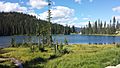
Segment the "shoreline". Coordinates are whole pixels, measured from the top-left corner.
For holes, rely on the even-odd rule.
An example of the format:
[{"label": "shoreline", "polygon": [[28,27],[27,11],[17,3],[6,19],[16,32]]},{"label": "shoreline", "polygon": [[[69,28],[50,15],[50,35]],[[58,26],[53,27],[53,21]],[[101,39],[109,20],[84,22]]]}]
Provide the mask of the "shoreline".
[{"label": "shoreline", "polygon": [[[99,43],[95,42],[97,43],[67,43],[70,45],[107,45],[118,44],[118,42],[105,43]],[[9,45],[3,45],[1,46],[0,44],[0,48],[9,48],[11,46]],[[19,44],[20,43],[16,44],[19,45]],[[59,42],[59,44],[60,44],[60,43]],[[22,45],[22,44],[21,43],[21,45]]]},{"label": "shoreline", "polygon": [[94,36],[113,36],[117,37],[118,36],[119,38],[120,34],[81,34],[79,35],[83,35]]}]

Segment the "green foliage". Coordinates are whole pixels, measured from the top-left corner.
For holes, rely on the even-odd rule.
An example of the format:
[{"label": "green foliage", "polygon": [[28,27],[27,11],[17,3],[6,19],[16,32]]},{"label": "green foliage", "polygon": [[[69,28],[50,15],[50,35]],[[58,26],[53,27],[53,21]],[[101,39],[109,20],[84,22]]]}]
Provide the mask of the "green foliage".
[{"label": "green foliage", "polygon": [[34,52],[35,50],[35,46],[31,45],[30,48],[31,52]]},{"label": "green foliage", "polygon": [[58,53],[59,50],[58,45],[59,47],[58,42],[57,40],[56,43],[55,48]]},{"label": "green foliage", "polygon": [[93,30],[90,22],[89,20],[88,29],[89,34],[92,34],[93,32]]},{"label": "green foliage", "polygon": [[72,31],[72,33],[76,33],[76,30],[74,24],[71,29]]},{"label": "green foliage", "polygon": [[117,45],[115,46],[119,48],[120,47],[120,43],[118,43],[114,45]]},{"label": "green foliage", "polygon": [[48,62],[45,66],[45,68],[49,67],[50,68],[105,68],[107,66],[112,65],[116,65],[120,63],[118,60],[120,59],[119,55],[120,57],[119,51],[120,53],[120,49],[115,47],[116,46],[110,45],[105,46],[107,45],[70,45],[72,46],[67,46],[64,48],[68,48],[74,52],[69,52],[69,54],[65,54],[65,55],[59,58],[55,59],[52,60]]},{"label": "green foliage", "polygon": [[68,41],[65,37],[64,42],[65,43],[63,44],[68,45]]},{"label": "green foliage", "polygon": [[15,47],[16,45],[15,39],[14,35],[11,39],[11,47]]},{"label": "green foliage", "polygon": [[[90,23],[90,20],[87,26],[83,28],[81,28],[81,32],[82,32],[82,34],[116,34],[116,31],[120,29],[119,27],[120,27],[120,24],[119,21],[116,20],[115,17],[113,17],[113,23],[111,19],[110,22],[108,24],[106,24],[106,21],[104,23],[101,20],[96,21],[92,24]],[[117,24],[116,23],[117,23]],[[104,25],[103,25],[104,24]]]},{"label": "green foliage", "polygon": [[[47,52],[43,52],[39,51],[38,47],[37,46],[33,46],[34,52],[31,52],[31,49],[28,47],[22,47],[14,48],[16,47],[12,48],[13,47],[9,48],[5,48],[1,50],[7,51],[5,53],[1,54],[0,55],[1,55],[4,57],[14,58],[12,57],[16,58],[16,59],[21,61],[23,65],[23,67],[28,68],[32,68],[30,67],[37,68],[35,67],[39,68],[42,67],[43,68],[43,66],[47,59],[49,59],[52,54],[53,56],[53,50],[49,49],[51,48],[45,48],[49,51]],[[7,62],[10,62],[6,64],[4,63],[1,64],[5,67],[4,65],[9,66],[9,68],[15,68],[13,67],[14,65],[9,61]]]},{"label": "green foliage", "polygon": [[61,54],[69,54],[70,52],[67,48],[63,48],[65,49],[61,50]]},{"label": "green foliage", "polygon": [[66,25],[64,28],[64,35],[70,35],[71,31],[71,30],[70,26]]},{"label": "green foliage", "polygon": [[[9,35],[37,35],[35,34],[40,35],[41,32],[46,32],[48,33],[49,31],[49,26],[50,28],[49,23],[49,22],[42,20],[38,19],[34,16],[26,14],[15,12],[0,12],[0,36]],[[52,34],[70,34],[71,28],[67,26],[65,28],[63,25],[57,24],[51,24],[52,26]]]},{"label": "green foliage", "polygon": [[64,50],[63,49],[63,43],[61,42],[59,46],[60,46],[60,51]]},{"label": "green foliage", "polygon": [[8,61],[4,61],[2,64],[0,61],[0,68],[15,68],[16,66],[12,63],[11,63]]},{"label": "green foliage", "polygon": [[57,54],[59,50],[58,47],[58,41],[55,42],[57,43],[53,45],[54,47],[54,53]]},{"label": "green foliage", "polygon": [[[39,50],[37,46],[34,47],[34,54],[33,51],[32,53],[30,49],[26,47],[27,48],[21,47],[17,48],[13,47],[15,48],[7,48],[1,49],[8,52],[0,54],[4,57],[13,57],[17,59],[22,61],[25,68],[31,68],[29,67],[36,68],[105,68],[106,66],[115,65],[116,65],[120,63],[119,58],[120,60],[120,48],[113,45],[91,45],[93,44],[89,45],[85,44],[83,45],[69,45],[63,46],[62,52],[64,53],[62,55],[58,53],[59,54],[54,54],[54,49],[52,49],[48,47],[45,47],[47,48],[45,49],[49,51],[43,52],[39,51]],[[9,66],[10,62],[6,64],[8,65],[6,66]]]}]

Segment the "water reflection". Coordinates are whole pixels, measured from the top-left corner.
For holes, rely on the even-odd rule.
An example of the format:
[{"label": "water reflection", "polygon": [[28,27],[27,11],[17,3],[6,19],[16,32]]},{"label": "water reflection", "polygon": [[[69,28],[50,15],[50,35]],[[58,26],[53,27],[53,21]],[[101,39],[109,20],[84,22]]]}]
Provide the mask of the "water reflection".
[{"label": "water reflection", "polygon": [[[60,44],[60,42],[64,42],[65,37],[68,41],[69,43],[70,44],[94,44],[92,43],[101,44],[106,44],[115,43],[119,43],[120,41],[120,37],[110,36],[93,36],[81,35],[75,34],[77,35],[55,35],[53,36],[53,40],[54,42],[58,41]],[[11,43],[10,42],[12,37],[13,36],[1,36],[0,39],[0,46],[6,45]],[[17,43],[21,43],[25,41],[26,38],[27,40],[28,36],[15,36],[16,41]],[[32,36],[32,42],[37,43],[38,39],[36,36]]]}]

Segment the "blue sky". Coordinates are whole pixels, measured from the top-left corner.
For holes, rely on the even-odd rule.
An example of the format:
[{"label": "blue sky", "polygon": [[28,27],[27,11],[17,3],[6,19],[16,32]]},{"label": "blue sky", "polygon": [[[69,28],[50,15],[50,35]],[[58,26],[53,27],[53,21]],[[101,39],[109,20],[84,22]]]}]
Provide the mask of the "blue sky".
[{"label": "blue sky", "polygon": [[[120,0],[51,0],[52,2],[51,13],[52,11],[52,18],[53,16],[52,21],[54,23],[58,23],[64,25],[68,24],[69,25],[74,25],[78,27],[85,26],[88,22],[90,20],[92,24],[95,20],[96,20],[100,19],[104,21],[108,21],[107,22],[114,16],[119,20],[120,20]],[[47,14],[47,8],[48,10],[47,5],[47,0],[0,0],[0,12],[5,11],[3,12],[8,12],[12,11],[21,12],[32,15],[36,16],[36,17],[41,19],[46,20]]]}]

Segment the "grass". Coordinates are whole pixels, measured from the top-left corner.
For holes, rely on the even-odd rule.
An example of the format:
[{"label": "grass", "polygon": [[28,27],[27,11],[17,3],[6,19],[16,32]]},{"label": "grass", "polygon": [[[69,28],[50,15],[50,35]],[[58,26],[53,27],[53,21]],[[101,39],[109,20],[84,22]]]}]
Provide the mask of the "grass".
[{"label": "grass", "polygon": [[[21,61],[25,67],[26,65],[29,67],[33,66],[35,65],[30,65],[28,66],[27,64],[29,63],[32,64],[32,62],[33,62],[37,64],[40,63],[39,66],[43,66],[43,64],[41,62],[42,62],[46,59],[50,57],[50,55],[53,55],[53,53],[51,49],[49,48],[46,49],[50,51],[46,52],[41,52],[37,50],[37,47],[35,52],[31,52],[30,48],[25,47],[27,48],[23,47],[15,48],[9,47],[11,48],[5,48],[1,50],[6,51],[8,52],[5,53],[0,55],[2,56],[5,57],[7,57],[11,58],[12,57],[17,59]],[[37,59],[41,61],[39,62],[35,62],[37,61]],[[9,66],[9,64],[5,65],[8,66]],[[35,61],[35,60],[36,60],[36,61]]]},{"label": "grass", "polygon": [[81,34],[84,35],[88,35],[99,36],[120,36],[120,34]]},{"label": "grass", "polygon": [[[8,51],[8,52],[1,54],[2,56],[7,57],[13,57],[18,59],[22,61],[25,68],[27,67],[31,68],[29,67],[38,68],[105,68],[107,66],[112,65],[116,65],[120,63],[120,48],[115,46],[116,45],[93,45],[81,44],[83,45],[79,44],[80,45],[75,44],[77,45],[68,45],[64,46],[64,49],[66,49],[71,52],[69,54],[65,54],[59,57],[53,59],[49,59],[51,55],[55,54],[53,53],[55,52],[51,49],[47,47],[46,48],[47,52],[41,52],[36,49],[36,51],[34,53],[29,50],[31,49],[22,47],[16,48],[5,48],[1,50]],[[11,63],[8,63],[8,60],[6,65],[6,63],[0,63],[0,64],[4,65],[3,64],[7,66],[8,65],[9,67]]]},{"label": "grass", "polygon": [[50,67],[48,68],[105,68],[106,66],[119,64],[120,63],[119,58],[120,60],[120,53],[119,55],[120,49],[120,48],[118,48],[112,45],[74,45],[70,46],[66,46],[72,50],[73,51],[69,54],[67,54],[59,58],[52,60],[51,59],[48,63],[47,61],[46,68]]}]

